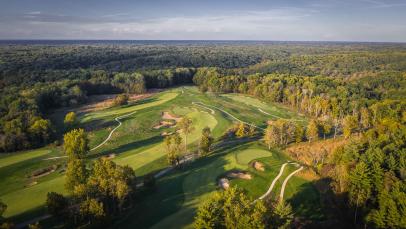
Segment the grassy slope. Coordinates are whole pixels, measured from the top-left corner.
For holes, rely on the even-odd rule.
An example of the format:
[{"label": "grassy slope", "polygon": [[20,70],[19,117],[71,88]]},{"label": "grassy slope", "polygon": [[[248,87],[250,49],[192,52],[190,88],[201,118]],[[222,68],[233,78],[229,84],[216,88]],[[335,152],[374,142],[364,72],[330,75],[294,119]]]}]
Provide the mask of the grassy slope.
[{"label": "grassy slope", "polygon": [[[123,124],[113,135],[112,139],[105,145],[94,152],[91,158],[95,158],[99,155],[114,153],[118,156],[114,159],[121,164],[129,164],[135,169],[138,176],[167,167],[161,143],[163,138],[159,135],[163,130],[155,130],[151,128],[160,120],[161,111],[170,111],[179,115],[187,115],[191,117],[196,125],[196,129],[189,138],[190,148],[194,148],[202,128],[208,125],[213,128],[214,137],[220,137],[233,121],[223,113],[216,111],[214,115],[209,114],[205,109],[197,107],[191,109],[193,101],[201,101],[207,104],[223,108],[243,120],[265,126],[265,122],[269,119],[252,106],[246,106],[243,102],[220,96],[209,95],[198,92],[195,87],[186,87],[183,94],[180,88],[160,93],[148,100],[134,105],[90,113],[83,116],[82,125],[90,129],[91,146],[97,145],[106,137],[110,129],[117,125],[112,120],[118,115],[114,113],[124,114],[137,110],[135,114],[122,120]],[[138,225],[142,227],[149,227],[161,220],[157,227],[190,225],[197,205],[204,196],[216,189],[216,179],[227,170],[235,168],[248,169],[247,163],[253,159],[268,160],[266,174],[255,174],[254,179],[249,182],[234,180],[235,184],[246,188],[254,198],[266,191],[272,178],[277,174],[284,159],[279,153],[268,153],[261,144],[243,145],[233,144],[218,150],[216,155],[192,163],[187,169],[170,174],[159,180],[157,192],[152,195],[145,195],[140,203],[128,217],[121,225],[131,227]],[[39,184],[29,188],[21,189],[0,196],[11,207],[6,211],[6,216],[16,215],[28,210],[37,208],[43,204],[45,196],[48,191],[53,190],[63,193],[63,176],[55,173],[44,178]],[[28,167],[33,167],[32,163],[38,163],[38,158],[33,156],[23,161],[28,162]],[[10,161],[8,166],[14,167],[20,163],[10,164],[21,159],[15,159],[4,157],[0,161]],[[267,112],[272,112],[272,106],[268,106]],[[289,184],[285,196],[289,196]],[[153,207],[159,205],[159,209]],[[296,189],[294,184],[292,190]],[[0,187],[4,187],[1,182]]]},{"label": "grassy slope", "polygon": [[[285,108],[279,105],[272,103],[266,103],[256,98],[240,94],[225,94],[221,97],[225,97],[237,102],[250,106],[255,108],[257,112],[261,112],[257,109],[259,108],[266,112],[276,116],[282,117],[282,118],[298,120],[305,121],[305,118],[304,118],[293,112],[288,110]],[[269,119],[277,119],[274,117],[270,116]],[[262,113],[260,113],[265,116],[267,115]]]},{"label": "grassy slope", "polygon": [[[45,148],[36,150],[22,153],[11,154],[0,158],[0,172],[1,176],[0,183],[0,199],[8,205],[8,208],[4,215],[6,217],[14,217],[34,209],[41,209],[36,213],[44,212],[43,205],[45,201],[46,195],[49,191],[56,191],[62,193],[66,193],[64,189],[64,179],[62,174],[55,172],[47,176],[34,180],[39,183],[30,187],[25,186],[32,181],[26,177],[37,169],[44,168],[54,164],[63,163],[63,160],[53,160],[45,161],[41,159],[61,155],[60,150],[53,148],[50,150]],[[137,110],[146,109],[157,106],[174,99],[178,93],[174,92],[165,92],[157,95],[153,101],[132,107],[117,108],[109,109],[109,113],[113,110],[118,113],[123,114],[128,112],[128,110]],[[117,117],[114,115],[105,115],[97,114],[94,116],[87,116],[89,120],[102,117],[106,119]],[[99,133],[101,140],[107,136],[109,131],[107,127]],[[90,132],[90,140],[94,134]],[[86,121],[83,126],[86,127]]]}]

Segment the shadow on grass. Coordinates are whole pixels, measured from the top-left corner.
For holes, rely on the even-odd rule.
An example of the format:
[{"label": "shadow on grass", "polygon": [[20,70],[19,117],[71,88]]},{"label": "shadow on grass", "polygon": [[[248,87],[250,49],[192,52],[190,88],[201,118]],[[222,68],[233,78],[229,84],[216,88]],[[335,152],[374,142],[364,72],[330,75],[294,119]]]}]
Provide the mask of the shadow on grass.
[{"label": "shadow on grass", "polygon": [[342,206],[344,202],[340,203],[341,196],[335,194],[331,188],[331,184],[332,180],[329,178],[324,178],[303,184],[298,188],[298,192],[288,201],[291,204],[296,215],[312,221],[308,226],[310,228],[352,228],[353,226],[348,219],[348,213],[344,211]]},{"label": "shadow on grass", "polygon": [[111,120],[107,121],[100,119],[96,119],[98,120],[93,120],[86,123],[82,125],[81,124],[81,129],[82,128],[87,132],[97,131],[103,129],[111,127],[114,127],[118,125],[118,124],[115,120]]},{"label": "shadow on grass", "polygon": [[122,145],[117,148],[109,150],[105,150],[97,154],[90,155],[88,159],[92,159],[97,158],[101,156],[106,155],[113,153],[117,155],[118,155],[124,152],[141,147],[150,145],[158,143],[162,141],[162,136],[157,135],[150,138],[144,139],[139,141],[133,142],[126,144]]},{"label": "shadow on grass", "polygon": [[[136,206],[118,222],[113,226],[119,228],[148,228],[160,222],[167,217],[181,210],[183,217],[172,219],[177,221],[173,223],[171,217],[164,221],[165,228],[170,228],[176,226],[176,228],[181,228],[190,224],[193,222],[193,217],[195,214],[196,206],[184,205],[185,197],[189,196],[193,198],[198,196],[207,192],[208,183],[203,180],[194,184],[193,191],[185,193],[183,188],[185,179],[192,174],[196,174],[198,178],[200,174],[213,174],[210,184],[215,184],[217,176],[225,173],[224,167],[228,162],[221,157],[244,146],[240,146],[232,144],[217,148],[215,152],[208,156],[186,164],[180,169],[176,169],[157,181],[157,189],[153,192],[144,190],[139,192]],[[214,175],[213,173],[214,168],[216,170]]]}]

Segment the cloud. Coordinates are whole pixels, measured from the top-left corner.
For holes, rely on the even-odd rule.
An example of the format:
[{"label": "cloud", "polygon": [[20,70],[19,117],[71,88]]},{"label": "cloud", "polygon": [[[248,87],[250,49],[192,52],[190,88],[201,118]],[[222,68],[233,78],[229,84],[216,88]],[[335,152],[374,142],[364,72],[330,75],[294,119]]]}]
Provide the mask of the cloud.
[{"label": "cloud", "polygon": [[406,6],[406,2],[402,1],[393,1],[385,0],[387,1],[381,0],[360,0],[363,2],[371,4],[370,8],[386,8],[401,7]]},{"label": "cloud", "polygon": [[365,25],[361,25],[355,21],[344,19],[339,21],[329,20],[323,20],[321,9],[316,7],[306,8],[285,7],[266,10],[246,11],[242,10],[212,13],[202,15],[188,16],[154,17],[147,18],[135,17],[131,14],[127,13],[108,14],[98,17],[92,16],[77,16],[58,14],[50,14],[39,12],[30,12],[4,20],[4,15],[0,20],[0,38],[7,39],[21,38],[42,39],[180,39],[239,40],[345,40],[368,41],[392,41],[406,37],[405,26],[394,23],[390,26],[384,26],[385,22],[380,23],[370,22]]}]

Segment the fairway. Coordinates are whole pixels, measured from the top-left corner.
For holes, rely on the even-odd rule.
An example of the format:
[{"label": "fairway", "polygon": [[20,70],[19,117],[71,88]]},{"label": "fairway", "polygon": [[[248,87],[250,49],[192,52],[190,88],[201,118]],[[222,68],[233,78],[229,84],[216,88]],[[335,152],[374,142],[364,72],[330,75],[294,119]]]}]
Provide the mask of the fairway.
[{"label": "fairway", "polygon": [[38,149],[40,150],[35,150],[17,153],[15,153],[8,155],[0,155],[0,168],[27,160],[32,159],[36,157],[41,157],[50,153],[52,151],[48,149]]},{"label": "fairway", "polygon": [[[194,129],[188,136],[188,148],[190,152],[196,151],[203,127],[210,127],[214,137],[219,138],[238,120],[260,126],[258,133],[262,131],[269,117],[258,111],[257,107],[277,115],[285,117],[294,117],[288,110],[265,103],[253,98],[235,94],[218,96],[201,93],[194,87],[183,87],[161,92],[149,98],[129,105],[87,113],[80,116],[81,126],[90,130],[88,134],[90,141],[90,147],[101,145],[88,156],[93,160],[103,155],[115,154],[113,161],[121,165],[128,165],[135,170],[137,176],[141,176],[151,173],[155,173],[167,167],[165,147],[163,141],[162,133],[176,131],[174,127],[158,129],[152,128],[162,119],[161,114],[166,111],[179,117],[186,116],[192,120]],[[278,173],[281,165],[288,160],[277,150],[270,151],[260,143],[235,139],[227,143],[219,145],[211,156],[192,162],[183,170],[179,171],[175,170],[158,181],[159,188],[166,193],[160,192],[146,196],[144,201],[160,201],[161,209],[145,210],[136,217],[130,215],[119,223],[121,228],[140,223],[141,227],[168,228],[190,227],[196,210],[201,201],[212,192],[218,189],[217,181],[229,171],[237,169],[247,171],[252,175],[252,180],[232,179],[231,184],[245,189],[250,197],[254,199],[266,192],[272,180]],[[7,178],[1,184],[5,186],[7,182],[17,184],[9,187],[0,197],[9,207],[5,214],[6,217],[20,217],[29,210],[33,210],[32,215],[39,214],[44,211],[44,203],[46,195],[50,190],[65,194],[63,173],[56,172],[38,180],[38,183],[30,187],[25,187],[27,180],[24,175],[35,169],[51,165],[55,163],[63,163],[65,159],[43,161],[42,159],[54,156],[61,155],[60,149],[52,148],[32,151],[0,157],[0,169],[10,169],[17,166],[28,166],[29,170],[23,171],[20,176],[13,179]],[[293,177],[287,186],[285,195],[287,199],[294,197],[297,190],[307,182]],[[257,171],[248,165],[254,160],[262,162],[265,167],[265,172]],[[276,183],[275,192],[279,190],[284,178],[294,169],[287,168],[280,180]],[[120,127],[114,119],[122,115]],[[197,102],[205,106],[200,106]]]}]

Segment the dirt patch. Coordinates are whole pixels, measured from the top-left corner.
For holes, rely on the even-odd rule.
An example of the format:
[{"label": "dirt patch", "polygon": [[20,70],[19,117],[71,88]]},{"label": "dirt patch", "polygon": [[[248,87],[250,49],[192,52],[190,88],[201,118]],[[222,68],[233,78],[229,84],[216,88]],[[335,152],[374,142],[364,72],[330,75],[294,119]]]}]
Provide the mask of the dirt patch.
[{"label": "dirt patch", "polygon": [[33,172],[32,173],[30,177],[31,178],[35,179],[38,178],[48,175],[54,172],[58,167],[57,165],[55,165],[45,168],[37,170]]},{"label": "dirt patch", "polygon": [[323,162],[339,147],[345,145],[348,141],[341,137],[336,139],[319,140],[319,141],[301,143],[292,145],[286,149],[286,152],[295,159],[304,163],[308,165],[313,166]]},{"label": "dirt patch", "polygon": [[219,187],[220,187],[225,190],[229,188],[230,187],[230,183],[228,179],[226,178],[221,178],[218,183]]},{"label": "dirt patch", "polygon": [[232,171],[234,172],[229,172],[227,175],[228,179],[229,178],[235,179],[236,178],[249,180],[253,178],[252,177],[251,174],[250,174],[246,172],[236,171]]},{"label": "dirt patch", "polygon": [[[88,99],[88,104],[79,108],[77,112],[88,112],[102,110],[113,106],[114,98],[118,95],[114,94],[108,94],[106,95],[97,95],[89,96]],[[147,93],[141,94],[129,94],[129,102],[135,102],[143,99],[148,98],[157,93],[161,91],[163,91],[159,89],[151,89],[153,90],[149,90]]]},{"label": "dirt patch", "polygon": [[265,170],[264,166],[261,162],[255,161],[252,163],[252,167],[258,171],[263,171]]},{"label": "dirt patch", "polygon": [[175,115],[171,114],[168,112],[163,112],[162,115],[162,119],[173,120],[175,120],[177,122],[181,121],[182,118]]},{"label": "dirt patch", "polygon": [[160,121],[159,124],[154,126],[153,128],[155,129],[166,128],[174,126],[176,123],[169,121]]}]

